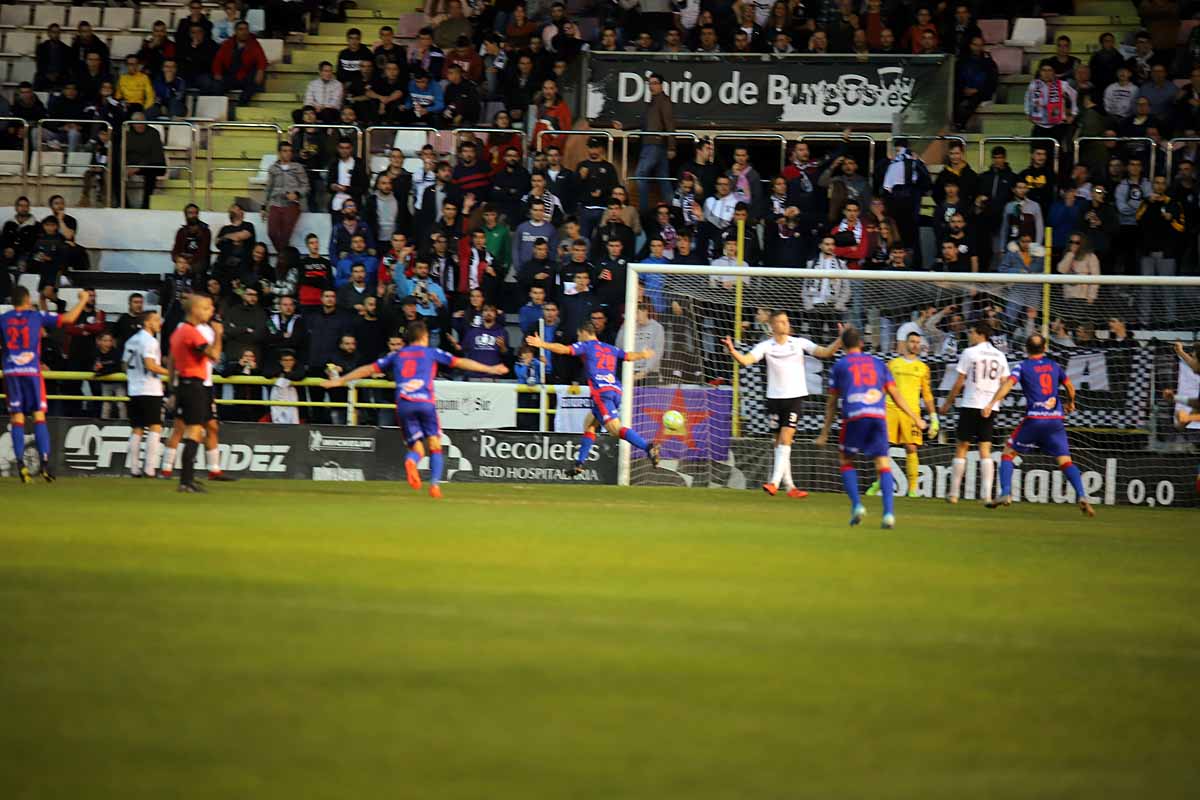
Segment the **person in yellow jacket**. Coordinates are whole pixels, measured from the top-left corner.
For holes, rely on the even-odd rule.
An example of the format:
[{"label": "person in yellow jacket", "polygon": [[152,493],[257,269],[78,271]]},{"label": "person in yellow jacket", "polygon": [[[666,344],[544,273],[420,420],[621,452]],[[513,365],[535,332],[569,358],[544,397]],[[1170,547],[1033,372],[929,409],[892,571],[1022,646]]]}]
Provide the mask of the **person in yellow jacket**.
[{"label": "person in yellow jacket", "polygon": [[[919,357],[922,344],[921,335],[915,331],[908,334],[901,346],[901,355],[891,360],[888,364],[898,390],[910,408],[919,410],[922,399],[930,415],[929,433],[932,438],[937,436],[940,425],[931,390],[930,369]],[[918,448],[923,442],[923,434],[908,415],[901,411],[889,397],[887,404],[887,422],[889,442],[904,447],[906,451],[905,469],[908,486],[907,497],[916,497],[919,472]],[[869,496],[878,492],[877,484],[873,484],[868,490]]]},{"label": "person in yellow jacket", "polygon": [[126,58],[127,72],[119,76],[116,94],[116,98],[124,102],[127,107],[134,104],[140,105],[143,111],[154,105],[156,99],[150,77],[141,70],[140,60],[137,55],[130,54]]}]

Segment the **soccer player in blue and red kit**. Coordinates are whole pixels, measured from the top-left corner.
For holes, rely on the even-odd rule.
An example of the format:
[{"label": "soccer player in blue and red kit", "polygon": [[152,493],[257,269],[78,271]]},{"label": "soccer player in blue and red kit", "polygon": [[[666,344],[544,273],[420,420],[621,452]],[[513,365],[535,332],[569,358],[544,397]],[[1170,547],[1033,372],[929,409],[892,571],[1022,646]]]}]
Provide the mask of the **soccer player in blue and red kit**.
[{"label": "soccer player in blue and red kit", "polygon": [[39,311],[33,307],[29,290],[19,286],[13,293],[13,309],[0,315],[0,342],[4,350],[3,366],[5,390],[15,457],[19,468],[18,475],[22,483],[32,483],[33,479],[24,463],[26,415],[33,415],[35,441],[41,462],[40,476],[48,483],[54,480],[49,461],[51,446],[46,420],[47,402],[41,367],[41,352],[42,330],[74,324],[88,303],[89,293],[81,290],[78,304],[65,314]]},{"label": "soccer player in blue and red kit", "polygon": [[626,352],[615,346],[599,341],[593,323],[587,320],[577,330],[577,341],[571,345],[548,342],[535,335],[526,337],[526,343],[532,347],[545,349],[554,354],[576,356],[583,360],[593,404],[591,412],[585,422],[582,443],[576,463],[567,473],[572,476],[581,475],[594,444],[600,424],[613,436],[623,439],[646,453],[655,468],[659,463],[659,446],[648,444],[634,429],[622,427],[619,416],[622,394],[619,370],[622,362],[652,359],[655,353],[651,350]]},{"label": "soccer player in blue and red kit", "polygon": [[867,513],[861,501],[857,474],[853,460],[854,455],[863,455],[874,459],[883,505],[882,529],[890,529],[895,527],[894,506],[895,483],[888,451],[889,445],[886,398],[890,396],[898,409],[909,417],[921,431],[928,427],[918,412],[911,408],[895,384],[889,369],[883,361],[862,352],[862,333],[856,329],[847,327],[841,338],[846,353],[833,367],[823,430],[814,442],[821,447],[826,444],[839,398],[842,412],[839,452],[842,482],[852,506],[851,526],[858,525]]},{"label": "soccer player in blue and red kit", "polygon": [[425,322],[417,321],[407,325],[405,337],[406,346],[344,375],[321,383],[324,389],[337,388],[355,380],[390,373],[396,385],[396,417],[410,449],[405,462],[407,481],[413,489],[420,490],[422,485],[417,466],[427,450],[430,462],[430,496],[437,499],[442,496],[440,485],[444,464],[440,441],[441,431],[433,385],[438,365],[498,376],[509,372],[504,364],[487,365],[465,358],[458,358],[429,345],[429,334]]},{"label": "soccer player in blue and red kit", "polygon": [[[1001,459],[1000,472],[1000,498],[986,504],[987,509],[1012,505],[1013,461],[1017,453],[1025,454],[1038,450],[1054,458],[1076,492],[1078,506],[1085,516],[1094,517],[1095,512],[1086,496],[1079,468],[1074,465],[1070,454],[1064,422],[1065,415],[1071,413],[1075,406],[1075,389],[1060,365],[1045,355],[1046,341],[1040,334],[1033,334],[1026,342],[1027,358],[1015,367],[981,413],[986,418],[997,408],[1013,387],[1019,384],[1026,401],[1026,415],[1007,440]],[[1065,389],[1068,398],[1063,402],[1059,397],[1059,386]]]}]

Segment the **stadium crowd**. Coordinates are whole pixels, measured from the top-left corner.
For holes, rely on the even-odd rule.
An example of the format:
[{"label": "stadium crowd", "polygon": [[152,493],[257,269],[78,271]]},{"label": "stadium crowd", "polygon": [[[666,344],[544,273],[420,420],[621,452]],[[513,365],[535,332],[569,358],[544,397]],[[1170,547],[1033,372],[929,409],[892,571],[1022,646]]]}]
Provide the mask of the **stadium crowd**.
[{"label": "stadium crowd", "polygon": [[[526,149],[538,132],[572,129],[573,62],[584,49],[684,52],[953,53],[959,56],[954,115],[960,128],[996,90],[997,73],[969,6],[834,2],[602,4],[587,29],[561,4],[444,2],[428,9],[433,23],[404,47],[385,24],[369,46],[355,28],[335,61],[320,64],[295,115],[296,123],[393,124],[440,128],[489,126],[487,138],[464,134],[450,159],[428,146],[413,154],[392,149],[387,167],[373,174],[351,140],[323,128],[297,128],[269,170],[261,219],[235,203],[226,224],[214,233],[190,205],[176,234],[160,296],[167,336],[182,317],[181,299],[198,290],[213,295],[225,330],[223,373],[296,377],[342,374],[398,345],[406,321],[427,321],[436,344],[483,363],[510,363],[522,382],[576,381],[574,363],[509,345],[508,324],[569,344],[579,323],[591,320],[603,341],[613,341],[626,321],[624,287],[628,261],[722,266],[751,265],[1012,273],[1042,272],[1042,247],[1062,273],[1167,275],[1196,272],[1200,214],[1196,141],[1176,151],[1167,175],[1166,140],[1200,131],[1200,27],[1180,49],[1173,46],[1177,29],[1142,3],[1148,30],[1138,33],[1128,56],[1108,33],[1087,63],[1072,54],[1072,41],[1060,36],[1057,54],[1040,63],[1024,98],[1032,135],[1062,142],[1060,153],[1043,143],[991,148],[988,168],[976,173],[960,143],[951,140],[919,154],[903,140],[875,165],[849,136],[834,145],[794,141],[781,171],[747,143],[719,153],[714,140],[645,139],[633,179],[669,174],[665,188],[624,180],[601,135],[587,139],[586,153],[568,158],[566,136],[542,136],[540,151]],[[53,30],[38,51],[36,77],[0,115],[138,121],[185,115],[189,92],[238,92],[243,103],[262,85],[266,60],[233,1],[214,22],[196,2],[173,34],[158,22],[139,53],[113,54],[82,23],[70,46]],[[0,236],[0,290],[7,291],[21,272],[38,272],[42,307],[53,310],[67,274],[89,267],[62,197],[55,197],[50,217],[35,220],[24,197]],[[1084,341],[1097,326],[1195,324],[1173,291],[1107,292],[1079,285],[1055,296],[1055,327],[1063,337]],[[1040,293],[969,291],[891,309],[897,328],[910,318],[944,341],[982,315],[1017,333],[1039,314]],[[92,310],[43,353],[48,366],[109,372],[145,298],[134,296],[128,314],[113,322]],[[683,317],[701,326],[714,309],[684,306],[660,277],[643,285],[636,321],[639,345],[663,352]],[[878,302],[855,283],[808,281],[796,301],[810,327],[844,319],[862,326]],[[134,125],[125,146],[145,183],[144,208],[166,159],[154,128]],[[653,77],[643,129],[670,133],[676,128],[662,81]],[[91,149],[96,160],[108,157],[107,141],[68,123],[51,132],[52,146]],[[330,241],[309,234],[303,251],[289,245],[303,210],[331,214]],[[1086,142],[1074,162],[1073,136],[1147,137],[1145,142]],[[404,157],[419,156],[420,169],[407,170]],[[45,108],[33,89],[52,92]]]}]

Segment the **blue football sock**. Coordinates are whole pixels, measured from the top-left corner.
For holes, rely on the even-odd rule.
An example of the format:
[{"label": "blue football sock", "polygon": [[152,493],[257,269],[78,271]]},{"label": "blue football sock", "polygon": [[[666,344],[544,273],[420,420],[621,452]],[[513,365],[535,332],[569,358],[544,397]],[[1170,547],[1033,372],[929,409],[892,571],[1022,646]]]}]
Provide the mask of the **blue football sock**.
[{"label": "blue football sock", "polygon": [[581,465],[586,463],[595,443],[595,435],[590,433],[585,433],[582,438],[579,454],[576,462]]},{"label": "blue football sock", "polygon": [[51,443],[47,424],[43,421],[34,423],[35,442],[44,467],[48,467],[51,448]]},{"label": "blue football sock", "polygon": [[1013,459],[1009,457],[1002,457],[1000,468],[1000,487],[1002,496],[1011,496],[1012,492],[1012,482],[1014,470],[1014,466]]},{"label": "blue football sock", "polygon": [[1061,468],[1064,474],[1070,482],[1075,491],[1077,496],[1076,500],[1086,500],[1086,494],[1082,482],[1081,473],[1078,467],[1071,462],[1066,462]]},{"label": "blue football sock", "polygon": [[438,485],[442,477],[444,465],[444,458],[443,451],[439,450],[430,453],[430,469],[431,473],[430,480],[432,485]]},{"label": "blue football sock", "polygon": [[11,433],[14,451],[14,455],[17,461],[18,468],[24,463],[23,458],[25,447],[25,435],[24,424],[11,423]]},{"label": "blue football sock", "polygon": [[650,447],[642,437],[635,431],[631,428],[622,428],[620,432],[620,437],[635,446],[644,451],[649,452]]},{"label": "blue football sock", "polygon": [[420,464],[421,456],[416,450],[410,449],[406,456],[406,460],[411,461],[415,464]]},{"label": "blue football sock", "polygon": [[890,515],[894,513],[894,498],[895,482],[891,470],[884,470],[879,473],[879,479],[883,502],[883,514]]},{"label": "blue football sock", "polygon": [[852,507],[860,505],[860,498],[857,473],[854,467],[850,466],[845,466],[841,468],[841,477],[844,488],[851,501]]}]

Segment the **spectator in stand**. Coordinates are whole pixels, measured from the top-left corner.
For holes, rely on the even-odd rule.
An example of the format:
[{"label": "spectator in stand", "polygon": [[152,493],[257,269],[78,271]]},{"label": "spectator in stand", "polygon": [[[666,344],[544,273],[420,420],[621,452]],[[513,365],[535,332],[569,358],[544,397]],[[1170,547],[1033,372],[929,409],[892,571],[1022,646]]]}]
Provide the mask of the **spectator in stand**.
[{"label": "spectator in stand", "polygon": [[1127,164],[1125,176],[1116,186],[1114,192],[1114,201],[1120,224],[1120,232],[1115,254],[1117,260],[1116,267],[1119,274],[1134,274],[1135,264],[1142,233],[1138,225],[1138,212],[1146,198],[1151,194],[1151,184],[1144,176],[1144,165],[1140,158],[1131,158]]},{"label": "spectator in stand", "polygon": [[930,8],[922,7],[917,9],[915,17],[915,22],[901,37],[901,47],[916,55],[921,49],[920,39],[922,34],[927,32],[933,34],[935,45],[937,41],[938,33],[936,26],[933,22]]},{"label": "spectator in stand", "polygon": [[1152,67],[1156,64],[1168,64],[1171,59],[1168,55],[1157,53],[1154,49],[1151,38],[1147,32],[1139,31],[1135,38],[1135,54],[1127,60],[1126,64],[1130,69],[1136,83],[1141,84],[1151,80]]},{"label": "spectator in stand", "polygon": [[[551,249],[546,239],[540,238],[534,241],[529,259],[521,263],[517,271],[517,281],[520,286],[527,291],[537,288],[542,290],[547,298],[557,296],[558,284],[558,267],[550,258]],[[582,252],[586,257],[586,245],[581,245]]]},{"label": "spectator in stand", "polygon": [[[85,120],[91,118],[91,114],[86,111],[86,103],[79,95],[77,85],[72,78],[63,85],[61,93],[51,97],[47,111],[48,118],[55,119]],[[65,145],[70,152],[78,152],[81,148],[83,133],[80,124],[64,123],[44,127],[50,147]]]},{"label": "spectator in stand", "polygon": [[1098,97],[1103,97],[1107,87],[1117,80],[1119,68],[1125,65],[1125,58],[1117,48],[1114,34],[1106,32],[1099,37],[1100,49],[1093,53],[1089,61],[1094,85]]},{"label": "spectator in stand", "polygon": [[591,281],[590,264],[588,268],[580,269],[571,277],[572,281],[564,285],[564,291],[558,301],[562,316],[562,327],[565,336],[573,342],[575,338],[575,332],[583,322],[589,321],[592,310],[598,306],[590,287]]},{"label": "spectator in stand", "polygon": [[932,190],[932,196],[936,204],[944,201],[945,195],[944,190],[945,184],[952,181],[959,186],[961,196],[963,200],[973,204],[974,200],[978,196],[979,177],[967,161],[965,157],[965,150],[961,142],[954,141],[947,147],[947,162],[935,181]]},{"label": "spectator in stand", "polygon": [[187,112],[187,83],[178,75],[177,62],[173,59],[164,60],[160,73],[152,81],[156,102],[150,111],[156,119],[168,119],[186,116]]},{"label": "spectator in stand", "polygon": [[[342,335],[351,331],[353,322],[351,318],[337,308],[337,298],[334,289],[328,289],[322,292],[320,307],[306,318],[309,334],[309,344],[307,372],[310,375],[326,375],[326,366],[337,358]],[[328,422],[330,416],[326,408],[315,408],[311,410],[310,422]],[[317,402],[324,401],[326,392],[318,387],[308,387],[308,400]]]},{"label": "spectator in stand", "polygon": [[227,286],[231,280],[244,272],[250,262],[252,252],[256,243],[256,231],[253,224],[245,219],[244,209],[237,203],[232,203],[228,213],[230,222],[219,229],[216,243],[218,254],[218,262],[213,274]]},{"label": "spectator in stand", "polygon": [[219,46],[235,35],[237,23],[243,19],[237,0],[226,0],[222,7],[224,15],[213,24],[211,34],[214,41]]},{"label": "spectator in stand", "polygon": [[448,128],[473,127],[479,124],[479,117],[481,110],[481,100],[476,84],[467,78],[461,63],[451,61],[446,68],[447,78],[443,90],[442,126]]},{"label": "spectator in stand", "polygon": [[871,197],[870,184],[866,177],[859,172],[857,159],[851,154],[838,155],[822,173],[818,181],[818,185],[829,190],[829,221],[840,220],[843,205],[849,200],[856,200],[862,208],[868,205]]},{"label": "spectator in stand", "polygon": [[[894,139],[895,153],[884,169],[875,171],[877,175],[882,175],[881,189],[887,203],[889,215],[895,220],[905,245],[915,244],[918,240],[919,209],[922,197],[932,188],[927,167],[921,159],[910,151],[908,139]],[[914,259],[919,261],[920,248],[913,248]]]},{"label": "spectator in stand", "polygon": [[519,326],[523,334],[527,335],[537,331],[539,323],[544,322],[544,305],[546,301],[546,291],[544,287],[539,285],[532,285],[528,291],[529,301],[519,309]]},{"label": "spectator in stand", "polygon": [[185,221],[176,233],[171,253],[172,260],[181,255],[187,258],[191,264],[193,273],[200,276],[206,275],[210,266],[211,243],[211,229],[200,217],[200,209],[195,203],[189,203],[184,210]]},{"label": "spectator in stand", "polygon": [[1042,67],[1047,66],[1051,67],[1054,77],[1061,81],[1069,81],[1074,77],[1077,66],[1081,63],[1079,58],[1071,55],[1072,42],[1069,36],[1061,35],[1056,38],[1056,53],[1040,61],[1038,65],[1039,75]]},{"label": "spectator in stand", "polygon": [[206,39],[211,39],[213,24],[204,11],[203,5],[200,0],[191,0],[188,5],[188,15],[180,17],[175,34],[175,42],[177,50],[192,38],[190,30],[193,25],[200,27]]},{"label": "spectator in stand", "polygon": [[306,89],[304,102],[306,107],[312,107],[318,121],[328,124],[337,124],[344,96],[344,88],[342,82],[335,78],[333,66],[329,61],[322,61],[318,68],[318,77],[309,82]]},{"label": "spectator in stand", "polygon": [[60,89],[68,78],[72,77],[75,70],[74,54],[69,46],[61,40],[61,28],[57,23],[48,25],[46,38],[37,45],[35,52],[35,71],[34,86],[39,91],[54,91]]},{"label": "spectator in stand", "polygon": [[[1016,248],[1008,250],[1001,259],[997,271],[1004,274],[1020,274],[1025,275],[1043,272],[1040,258],[1035,257],[1032,237],[1027,233],[1022,233],[1018,239]],[[1028,308],[1040,309],[1042,288],[1032,284],[1014,284],[1006,288],[1007,296],[1004,315],[1010,325],[1016,323],[1019,316],[1023,316]]]},{"label": "spectator in stand", "polygon": [[[245,21],[239,21],[235,27],[234,36],[224,41],[218,50],[212,69],[213,79],[221,82],[222,89],[225,93],[240,92],[237,105],[247,105],[255,93],[261,91],[264,85],[268,62],[264,52],[256,37],[250,33],[249,26]],[[234,117],[234,109],[230,108],[230,118]]]},{"label": "spectator in stand", "polygon": [[[385,25],[379,29],[379,42],[373,50],[377,71],[383,74],[387,63],[396,63],[404,73],[407,69],[407,53],[405,47],[394,42],[394,30],[391,26]],[[404,76],[406,84],[408,76]]]},{"label": "spectator in stand", "polygon": [[[336,263],[334,275],[334,284],[339,290],[352,280],[354,267],[362,266],[365,272],[365,282],[372,286],[376,283],[379,261],[370,247],[367,234],[363,232],[355,232],[350,238],[348,251],[344,252]],[[343,224],[339,226],[339,233],[344,233],[346,229],[346,224],[354,220],[344,219]]]},{"label": "spectator in stand", "polygon": [[475,141],[465,140],[458,147],[458,161],[452,170],[452,177],[453,183],[464,200],[469,196],[474,196],[477,202],[481,202],[487,199],[491,186],[491,178],[489,168],[478,160],[478,149]]},{"label": "spectator in stand", "polygon": [[47,216],[41,220],[40,230],[34,243],[26,267],[27,272],[37,272],[39,276],[38,291],[47,286],[59,286],[65,272],[65,241],[60,233],[58,220],[53,216]]},{"label": "spectator in stand", "polygon": [[113,331],[118,349],[123,351],[125,342],[142,329],[141,316],[145,310],[145,299],[143,294],[136,292],[127,297],[127,311],[118,318],[113,327]]},{"label": "spectator in stand", "polygon": [[1069,151],[1073,123],[1078,113],[1077,97],[1075,91],[1067,82],[1055,77],[1053,66],[1044,64],[1039,67],[1039,76],[1030,83],[1025,95],[1025,112],[1032,125],[1031,137],[1049,137],[1059,142],[1065,152]]},{"label": "spectator in stand", "polygon": [[368,190],[369,180],[364,162],[355,154],[353,141],[345,138],[338,141],[336,159],[328,166],[326,180],[331,196],[330,205],[331,215],[336,225],[346,203],[352,201],[356,212]]},{"label": "spectator in stand", "polygon": [[991,262],[992,253],[1000,253],[1006,240],[1001,232],[1005,210],[1011,198],[1017,177],[1007,163],[1007,150],[998,144],[991,149],[991,165],[980,177],[979,186],[975,202],[975,211],[979,232],[978,239],[983,260],[981,267],[986,269]]},{"label": "spectator in stand", "polygon": [[608,203],[608,210],[601,225],[593,232],[591,248],[591,256],[594,260],[603,258],[606,254],[608,242],[615,239],[621,241],[623,247],[622,253],[635,252],[636,233],[625,221],[623,212],[625,207],[621,200],[617,198],[611,198]]},{"label": "spectator in stand", "polygon": [[1031,159],[1030,166],[1018,174],[1018,179],[1024,181],[1029,189],[1028,194],[1029,198],[1038,203],[1042,210],[1043,220],[1048,216],[1049,209],[1056,196],[1056,190],[1057,178],[1052,168],[1053,166],[1049,159],[1049,149],[1044,144],[1036,143],[1031,149]]},{"label": "spectator in stand", "polygon": [[81,67],[86,63],[88,53],[94,53],[100,56],[102,69],[106,74],[110,68],[110,52],[107,44],[101,39],[95,35],[91,25],[86,21],[81,21],[77,27],[77,34],[72,41],[71,48],[73,52],[73,62]]},{"label": "spectator in stand", "polygon": [[142,71],[139,56],[135,54],[129,54],[125,59],[126,71],[118,78],[116,98],[124,103],[128,109],[136,106],[143,111],[153,106],[155,99],[152,83],[149,76]]},{"label": "spectator in stand", "polygon": [[996,251],[1002,253],[1010,250],[1011,243],[1018,241],[1022,235],[1028,236],[1032,242],[1040,244],[1044,241],[1044,220],[1040,204],[1029,197],[1029,185],[1019,177],[1013,187],[1011,201],[1006,204]]},{"label": "spectator in stand", "polygon": [[[504,363],[508,356],[508,349],[506,329],[498,319],[498,310],[495,305],[488,303],[482,307],[482,324],[468,328],[461,344],[466,357],[484,364],[493,365]],[[485,378],[472,377],[471,380],[480,380]]]},{"label": "spectator in stand", "polygon": [[303,166],[293,161],[294,148],[290,142],[284,141],[277,146],[278,159],[269,167],[265,192],[266,208],[265,212],[269,238],[278,254],[288,246],[310,189],[307,174]]},{"label": "spectator in stand", "polygon": [[489,303],[495,303],[499,298],[500,288],[505,277],[491,252],[487,249],[486,234],[482,229],[476,229],[458,243],[458,261],[459,273],[455,281],[455,286],[460,293],[465,289],[480,289]]},{"label": "spectator in stand", "polygon": [[1122,64],[1117,70],[1117,78],[1115,82],[1107,86],[1103,96],[1105,113],[1117,120],[1122,120],[1132,116],[1134,111],[1134,105],[1140,88],[1131,82],[1132,74],[1128,66]]},{"label": "spectator in stand", "polygon": [[609,310],[609,316],[616,320],[621,320],[628,263],[624,255],[624,243],[619,239],[611,239],[607,242],[605,257],[596,264],[593,287],[598,307]]},{"label": "spectator in stand", "polygon": [[407,113],[404,118],[404,124],[416,126],[441,127],[442,120],[441,113],[445,107],[442,87],[439,82],[432,80],[430,74],[424,70],[419,68],[411,71],[411,79],[408,88],[408,95],[404,102]]},{"label": "spectator in stand", "polygon": [[349,28],[345,34],[347,46],[340,51],[337,56],[336,75],[338,80],[345,84],[350,82],[361,74],[361,61],[370,60],[374,66],[374,55],[371,50],[362,44],[361,31],[357,28]]},{"label": "spectator in stand", "polygon": [[404,112],[404,101],[407,95],[408,77],[404,73],[401,63],[389,61],[382,66],[381,74],[367,90],[367,95],[377,106],[377,115],[386,124],[396,124],[402,119]]},{"label": "spectator in stand", "polygon": [[180,74],[188,87],[193,88],[205,95],[221,94],[221,85],[212,77],[211,67],[215,60],[219,47],[211,37],[210,31],[199,25],[191,25],[188,29],[189,38],[176,46],[176,59]]},{"label": "spectator in stand", "polygon": [[349,270],[349,280],[337,288],[337,305],[341,311],[357,315],[362,312],[366,298],[375,299],[374,286],[368,283],[366,266],[361,262],[348,258],[339,263],[339,272],[343,263],[351,263]]},{"label": "spectator in stand", "polygon": [[[1186,248],[1186,222],[1182,205],[1167,194],[1168,182],[1165,175],[1156,175],[1149,195],[1137,210],[1137,220],[1142,229],[1139,252],[1140,274],[1144,277],[1172,277],[1177,274],[1179,257]],[[1154,321],[1168,326],[1178,320],[1176,301],[1177,291],[1174,287],[1142,286],[1139,292],[1140,318],[1145,322]],[[1153,314],[1151,302],[1159,304]]]},{"label": "spectator in stand", "polygon": [[333,269],[329,260],[320,253],[320,240],[316,233],[309,233],[305,238],[307,253],[300,261],[299,302],[302,310],[307,311],[318,308],[321,304],[321,296],[324,291],[335,289]]},{"label": "spectator in stand", "polygon": [[166,25],[163,21],[159,20],[153,23],[151,34],[144,42],[138,56],[144,70],[153,79],[159,75],[166,60],[174,59],[176,55],[175,45],[169,38]]},{"label": "spectator in stand", "polygon": [[267,314],[259,302],[259,291],[256,285],[247,285],[242,289],[241,302],[227,307],[223,313],[224,335],[224,349],[230,353],[239,353],[250,349],[256,357],[260,355],[267,336]]},{"label": "spectator in stand", "polygon": [[943,31],[940,37],[943,51],[961,58],[967,54],[971,41],[977,37],[983,38],[981,30],[974,20],[970,6],[964,2],[954,5],[953,15],[944,27]]},{"label": "spectator in stand", "polygon": [[157,186],[157,179],[166,172],[166,160],[161,137],[156,129],[145,124],[146,115],[140,111],[131,115],[134,123],[126,133],[125,144],[127,161],[122,165],[126,179],[136,176],[143,177],[142,209],[149,209],[151,198]]},{"label": "spectator in stand", "polygon": [[419,70],[423,71],[434,80],[441,80],[445,58],[443,50],[433,43],[433,28],[425,27],[418,32],[416,43],[408,49],[407,56],[410,75],[414,75]]},{"label": "spectator in stand", "polygon": [[[650,304],[643,302],[638,304],[636,312],[634,338],[637,350],[643,351],[652,350],[655,355],[647,360],[636,362],[634,373],[635,380],[643,380],[653,378],[657,376],[666,344],[666,334],[662,324],[653,318]],[[616,334],[616,344],[620,347],[625,340],[625,325],[629,324],[627,319]]]},{"label": "spectator in stand", "polygon": [[307,328],[304,318],[299,314],[296,298],[289,295],[279,297],[279,308],[268,317],[265,344],[267,352],[266,359],[270,361],[279,359],[285,351],[303,356],[308,347],[307,336]]},{"label": "spectator in stand", "polygon": [[970,39],[968,51],[959,61],[955,86],[955,96],[954,123],[957,130],[963,131],[981,103],[991,101],[995,94],[999,79],[998,68],[993,58],[986,50],[983,37],[977,35]]},{"label": "spectator in stand", "polygon": [[1170,119],[1173,106],[1179,94],[1179,90],[1174,83],[1168,80],[1168,70],[1166,65],[1160,63],[1154,65],[1151,70],[1151,80],[1142,84],[1139,90],[1138,97],[1147,99],[1149,103],[1149,112],[1157,119],[1163,121]]},{"label": "spectator in stand", "polygon": [[374,59],[368,55],[359,62],[359,70],[345,83],[345,106],[354,110],[356,123],[362,121],[360,127],[379,124],[378,102],[370,97],[371,89],[377,77]]},{"label": "spectator in stand", "polygon": [[[1057,265],[1057,271],[1061,274],[1083,275],[1088,276],[1101,274],[1099,259],[1092,250],[1089,239],[1079,230],[1069,234],[1066,247]],[[1093,309],[1096,303],[1100,286],[1093,284],[1063,285],[1062,294],[1066,309],[1065,316],[1073,322],[1094,319],[1095,315]]]},{"label": "spectator in stand", "polygon": [[1058,198],[1049,210],[1047,221],[1053,232],[1053,250],[1055,254],[1064,252],[1072,236],[1077,236],[1081,225],[1085,208],[1085,201],[1077,197],[1076,190],[1073,185],[1066,185],[1061,190]]},{"label": "spectator in stand", "polygon": [[466,18],[461,0],[448,0],[447,7],[447,17],[438,23],[433,30],[433,40],[439,48],[446,49],[454,46],[459,37],[464,36],[470,38],[474,33],[470,21]]},{"label": "spectator in stand", "polygon": [[393,191],[393,179],[386,174],[381,174],[377,181],[375,188],[369,195],[364,206],[364,220],[374,231],[376,242],[389,243],[393,233],[408,230],[411,221],[408,213],[407,198],[400,196]]},{"label": "spectator in stand", "polygon": [[516,62],[516,69],[505,81],[503,92],[505,105],[510,109],[515,119],[523,120],[526,108],[534,103],[534,99],[539,86],[538,77],[535,71],[533,57],[526,52],[518,54]]},{"label": "spectator in stand", "polygon": [[1082,230],[1090,248],[1100,260],[1103,274],[1113,274],[1113,254],[1115,243],[1120,234],[1120,221],[1118,213],[1113,205],[1107,202],[1109,192],[1104,185],[1093,185],[1091,205],[1084,212]]},{"label": "spectator in stand", "polygon": [[402,274],[397,277],[397,296],[403,298],[411,298],[419,314],[426,319],[437,318],[448,310],[448,299],[444,288],[437,280],[431,277],[431,265],[428,257],[418,256],[414,265],[412,277],[406,277]]},{"label": "spectator in stand", "polygon": [[299,282],[300,255],[298,250],[289,244],[278,252],[273,274],[264,274],[260,276],[258,284],[260,288],[260,303],[272,313],[279,311],[281,298],[295,296]]}]

